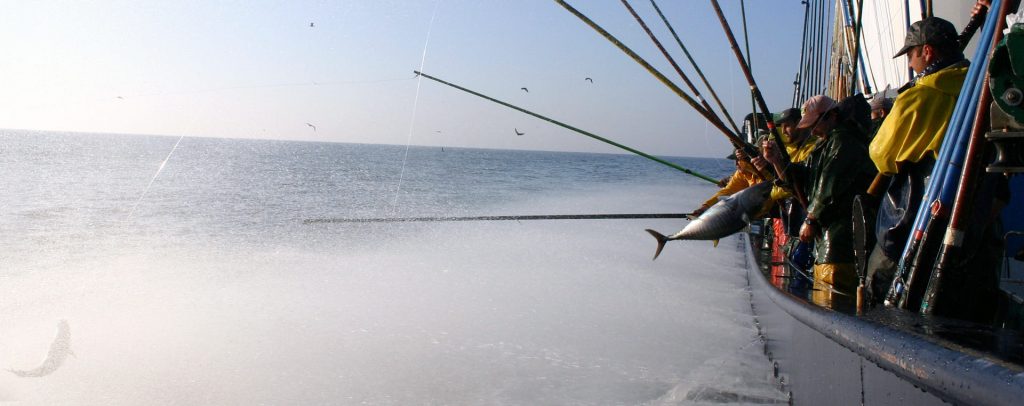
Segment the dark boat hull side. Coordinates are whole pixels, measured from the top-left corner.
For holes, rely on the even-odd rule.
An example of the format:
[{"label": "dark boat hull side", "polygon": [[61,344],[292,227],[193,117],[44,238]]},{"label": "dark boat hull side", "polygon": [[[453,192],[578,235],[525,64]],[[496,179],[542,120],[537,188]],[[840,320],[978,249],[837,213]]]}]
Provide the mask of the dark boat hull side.
[{"label": "dark boat hull side", "polygon": [[772,286],[757,266],[750,243],[744,244],[749,281],[752,291],[752,306],[767,339],[766,349],[771,360],[777,363],[782,379],[792,394],[793,403],[799,405],[844,404],[896,404],[901,405],[936,404],[944,401],[957,404],[988,405],[1018,404],[1024,396],[1024,374],[1014,368],[941,346],[916,336],[838,312],[823,309],[796,298]]}]

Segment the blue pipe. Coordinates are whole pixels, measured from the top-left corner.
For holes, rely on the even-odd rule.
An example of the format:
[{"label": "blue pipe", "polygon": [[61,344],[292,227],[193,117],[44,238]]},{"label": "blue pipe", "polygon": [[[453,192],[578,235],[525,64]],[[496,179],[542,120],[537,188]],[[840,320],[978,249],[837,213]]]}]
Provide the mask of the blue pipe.
[{"label": "blue pipe", "polygon": [[933,200],[941,195],[953,176],[958,175],[957,171],[949,172],[950,167],[962,164],[970,131],[973,126],[974,114],[978,100],[980,96],[981,84],[987,65],[987,58],[994,32],[994,25],[995,18],[987,18],[985,28],[982,32],[980,45],[977,49],[973,58],[974,62],[969,70],[955,108],[953,116],[940,149],[940,155],[932,174],[932,181],[929,187],[928,202],[922,202],[922,207],[926,207]]},{"label": "blue pipe", "polygon": [[[919,206],[912,233],[905,246],[899,262],[899,271],[901,275],[906,268],[910,249],[915,234],[925,229],[931,217],[929,207],[937,197],[945,206],[951,202],[955,193],[959,172],[955,169],[962,166],[966,151],[966,146],[974,121],[975,112],[980,96],[982,83],[988,64],[988,56],[996,24],[996,13],[989,13],[982,31],[978,47],[973,58],[974,62],[969,69],[945,134],[931,177]],[[992,8],[998,8],[1002,0],[993,0]]]}]

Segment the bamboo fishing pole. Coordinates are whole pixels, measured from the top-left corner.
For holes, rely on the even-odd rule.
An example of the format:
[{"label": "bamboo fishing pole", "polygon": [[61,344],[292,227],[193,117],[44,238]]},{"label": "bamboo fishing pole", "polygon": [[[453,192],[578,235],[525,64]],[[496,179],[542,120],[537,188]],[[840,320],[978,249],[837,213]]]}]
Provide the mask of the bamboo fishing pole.
[{"label": "bamboo fishing pole", "polygon": [[[851,95],[856,93],[857,83],[858,64],[860,57],[861,39],[863,11],[863,0],[858,0],[857,17],[854,29],[854,33],[855,37],[854,42],[854,50],[852,58],[851,88],[850,93]],[[865,79],[865,86],[864,93],[868,94],[872,92],[870,86]],[[850,4],[852,7],[852,0]]]},{"label": "bamboo fishing pole", "polygon": [[689,52],[687,48],[682,42],[678,34],[657,5],[656,0],[650,0],[653,7],[666,26],[669,31],[688,59],[691,65],[702,81],[705,86],[708,90],[725,117],[724,121],[728,122],[736,133],[742,132],[738,127],[716,92],[707,79],[702,70]]},{"label": "bamboo fishing pole", "polygon": [[754,146],[741,139],[738,134],[731,131],[720,121],[716,121],[711,114],[701,106],[697,102],[645,60],[607,31],[563,0],[554,0],[560,5],[593,29],[643,67],[656,78],[670,89],[726,136],[735,147],[744,150],[750,156],[756,156],[756,151]]},{"label": "bamboo fishing pole", "polygon": [[[628,2],[628,0],[621,0],[622,3],[642,28],[647,34],[657,48],[658,48],[691,91],[697,98],[705,110],[709,112],[712,117],[719,122],[723,121],[715,112],[703,97],[698,89],[694,85],[654,34],[643,19]],[[729,123],[733,125],[733,129],[738,133],[740,132],[734,123]]]},{"label": "bamboo fishing pole", "polygon": [[[772,137],[782,158],[783,163],[782,167],[788,166],[790,159],[789,155],[781,138],[775,129],[775,125],[773,117],[753,77],[749,67],[740,50],[738,44],[717,0],[710,0],[713,6],[733,51],[748,82],[754,99],[764,116],[770,136]],[[792,190],[794,195],[798,201],[803,207],[807,208],[807,200],[802,190],[798,187],[793,187]],[[783,171],[776,174],[779,179],[785,179]]]},{"label": "bamboo fishing pole", "polygon": [[651,214],[584,214],[562,215],[506,215],[484,216],[454,216],[420,217],[374,218],[313,218],[303,220],[303,224],[309,225],[314,224],[345,223],[380,223],[403,222],[448,222],[471,221],[520,221],[541,220],[620,219],[667,219],[690,218],[693,213],[655,213]]},{"label": "bamboo fishing pole", "polygon": [[567,129],[619,148],[678,170],[701,179],[717,185],[719,181],[708,176],[667,161],[621,144],[611,140],[558,121],[488,96],[440,79],[418,71],[413,71],[416,75],[447,85],[451,87],[527,114]]},{"label": "bamboo fishing pole", "polygon": [[[731,47],[749,84],[752,95],[759,108],[766,117],[766,123],[769,131],[774,132],[775,128],[775,124],[771,113],[753,77],[748,64],[741,51],[734,35],[723,13],[717,0],[710,0],[713,6],[721,23]],[[784,156],[788,162],[788,154],[783,150]],[[781,140],[776,139],[777,143],[782,146]]]},{"label": "bamboo fishing pole", "polygon": [[[956,263],[964,257],[963,248],[966,232],[973,207],[975,195],[980,182],[984,154],[985,132],[991,128],[990,111],[992,96],[990,86],[983,85],[981,91],[970,138],[962,168],[962,172],[950,215],[950,220],[940,248],[919,309],[922,314],[934,314],[942,298],[943,285],[949,282],[943,281],[944,274],[954,268]],[[987,58],[991,61],[996,51],[997,46],[1002,39],[1005,26],[1005,17],[1009,11],[1011,1],[1005,0],[1001,3],[992,42],[992,46]],[[982,83],[986,84],[990,83],[991,76],[987,69]],[[977,13],[984,15],[988,10]],[[975,20],[976,14],[971,21]]]}]

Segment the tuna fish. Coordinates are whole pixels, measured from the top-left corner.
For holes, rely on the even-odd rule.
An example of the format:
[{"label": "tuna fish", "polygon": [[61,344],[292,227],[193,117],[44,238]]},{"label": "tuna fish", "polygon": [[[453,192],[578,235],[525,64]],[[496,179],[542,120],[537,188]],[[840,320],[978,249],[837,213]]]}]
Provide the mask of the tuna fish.
[{"label": "tuna fish", "polygon": [[658,257],[668,241],[677,240],[717,240],[737,232],[746,227],[751,218],[761,209],[771,190],[772,182],[767,181],[747,188],[721,200],[688,224],[680,231],[670,236],[663,235],[650,229],[645,230],[656,238],[658,243],[654,259]]}]

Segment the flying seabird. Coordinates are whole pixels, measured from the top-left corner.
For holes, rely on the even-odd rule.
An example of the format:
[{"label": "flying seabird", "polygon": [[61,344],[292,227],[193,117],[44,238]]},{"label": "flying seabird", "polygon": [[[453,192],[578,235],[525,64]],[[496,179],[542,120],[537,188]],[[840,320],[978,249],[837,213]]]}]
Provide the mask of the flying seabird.
[{"label": "flying seabird", "polygon": [[528,93],[530,91],[525,87],[521,87],[521,91],[522,90]]},{"label": "flying seabird", "polygon": [[588,77],[586,77],[585,80],[590,82],[593,83],[593,82],[592,78]]},{"label": "flying seabird", "polygon": [[525,134],[524,132],[519,132],[517,128],[514,128],[515,133],[517,136],[521,136]]},{"label": "flying seabird", "polygon": [[315,27],[314,22],[310,22],[309,28],[310,26],[311,28]]},{"label": "flying seabird", "polygon": [[317,127],[310,123],[306,123],[307,126],[311,127],[314,131],[315,132],[317,131]]}]

